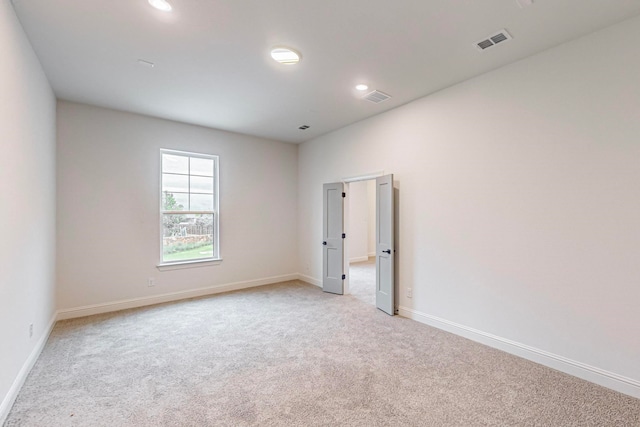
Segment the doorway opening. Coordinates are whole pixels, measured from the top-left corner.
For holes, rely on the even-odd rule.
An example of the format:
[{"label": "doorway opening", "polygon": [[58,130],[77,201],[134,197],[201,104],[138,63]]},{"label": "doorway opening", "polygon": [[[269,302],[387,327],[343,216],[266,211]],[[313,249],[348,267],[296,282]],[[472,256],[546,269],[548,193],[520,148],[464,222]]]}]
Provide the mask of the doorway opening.
[{"label": "doorway opening", "polygon": [[[348,274],[351,263],[368,261],[369,253],[368,239],[369,217],[374,215],[366,213],[361,216],[362,220],[353,220],[355,228],[350,227],[349,217],[351,209],[367,211],[368,201],[363,202],[366,192],[362,193],[358,202],[356,182],[369,180],[375,177],[375,266],[374,277],[375,307],[390,315],[395,313],[395,234],[395,195],[393,175],[380,173],[356,178],[345,179],[341,182],[323,184],[322,245],[323,268],[322,273],[322,287],[324,292],[339,294],[351,293],[350,279]],[[363,287],[360,289],[367,295],[370,291],[370,274],[366,273],[367,266],[363,265],[365,273],[361,275]],[[360,247],[360,255],[349,256],[351,243]],[[353,193],[352,189],[356,189],[356,196],[347,197],[346,191]],[[360,229],[361,239],[357,238]],[[358,271],[354,270],[355,276],[358,276]],[[365,294],[362,298],[369,298]]]},{"label": "doorway opening", "polygon": [[359,300],[375,306],[376,302],[376,266],[375,262],[376,246],[376,194],[375,179],[370,179],[347,183],[347,208],[345,217],[347,228],[348,285],[350,294]]}]

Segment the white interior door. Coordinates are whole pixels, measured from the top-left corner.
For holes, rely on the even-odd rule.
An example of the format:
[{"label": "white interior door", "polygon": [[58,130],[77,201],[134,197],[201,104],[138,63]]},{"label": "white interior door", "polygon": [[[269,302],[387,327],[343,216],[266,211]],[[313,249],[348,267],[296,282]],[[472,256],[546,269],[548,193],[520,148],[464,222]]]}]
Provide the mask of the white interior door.
[{"label": "white interior door", "polygon": [[338,294],[344,293],[344,208],[344,185],[341,181],[340,183],[323,184],[323,275],[322,279],[323,283],[323,291]]},{"label": "white interior door", "polygon": [[395,249],[394,248],[394,203],[393,174],[376,177],[376,307],[381,310],[391,315],[394,315],[394,299],[395,295],[394,272]]}]

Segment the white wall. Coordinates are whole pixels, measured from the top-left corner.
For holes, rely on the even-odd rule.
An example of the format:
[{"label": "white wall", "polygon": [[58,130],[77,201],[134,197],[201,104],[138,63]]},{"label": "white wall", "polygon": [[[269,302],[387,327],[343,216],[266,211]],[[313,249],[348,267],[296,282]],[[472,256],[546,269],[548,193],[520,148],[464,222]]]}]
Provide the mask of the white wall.
[{"label": "white wall", "polygon": [[376,250],[376,181],[374,180],[367,181],[367,185],[368,223],[368,256],[370,257],[375,256]]},{"label": "white wall", "polygon": [[[0,6],[0,91],[0,195],[1,199],[0,218],[0,425],[9,408],[20,381],[24,379],[19,373],[26,374],[29,356],[38,349],[38,342],[47,332],[55,311],[55,98],[41,67],[17,19],[9,1],[1,1]],[[34,324],[33,337],[29,337],[29,324]]]},{"label": "white wall", "polygon": [[367,181],[352,182],[348,186],[346,199],[349,204],[349,217],[347,235],[347,242],[350,262],[360,262],[365,261],[368,257],[369,222]]},{"label": "white wall", "polygon": [[[640,387],[640,224],[640,57],[636,41],[640,39],[640,18],[635,18],[447,89],[391,111],[304,143],[299,149],[299,246],[301,267],[309,265],[311,277],[321,278],[321,184],[342,178],[381,170],[394,173],[399,191],[399,266],[400,306],[462,325],[628,378]],[[407,298],[406,287],[413,287],[413,299]]]},{"label": "white wall", "polygon": [[376,248],[376,240],[375,229],[376,225],[375,186],[375,180],[368,180],[355,182],[348,184],[347,195],[346,201],[349,205],[348,214],[348,231],[347,244],[350,262],[359,262],[366,261],[369,256],[374,256]]},{"label": "white wall", "polygon": [[[297,219],[297,146],[268,140],[74,103],[58,102],[58,302],[61,310],[89,305],[138,298],[297,273],[296,229]],[[220,265],[158,272],[156,266],[159,261],[159,152],[161,148],[220,155],[220,228],[222,261]],[[146,287],[149,276],[156,279],[156,287]]]}]

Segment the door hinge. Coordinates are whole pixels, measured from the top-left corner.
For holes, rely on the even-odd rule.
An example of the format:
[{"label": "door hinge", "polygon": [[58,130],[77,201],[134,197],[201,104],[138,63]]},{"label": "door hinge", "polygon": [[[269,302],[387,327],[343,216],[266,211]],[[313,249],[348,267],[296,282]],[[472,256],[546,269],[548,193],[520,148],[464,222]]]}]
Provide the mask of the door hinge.
[{"label": "door hinge", "polygon": [[344,192],[342,192],[342,197],[345,198],[346,197],[346,193]]},{"label": "door hinge", "polygon": [[346,279],[346,275],[344,273],[342,276],[342,280],[345,280]]},{"label": "door hinge", "polygon": [[344,233],[342,233],[342,238],[345,239],[346,238],[346,234]]}]

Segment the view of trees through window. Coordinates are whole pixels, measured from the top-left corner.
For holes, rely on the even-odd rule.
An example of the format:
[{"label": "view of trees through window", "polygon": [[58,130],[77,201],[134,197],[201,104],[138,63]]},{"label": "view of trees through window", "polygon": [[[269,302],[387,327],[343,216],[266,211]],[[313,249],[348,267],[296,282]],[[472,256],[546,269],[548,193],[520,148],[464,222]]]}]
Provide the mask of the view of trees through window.
[{"label": "view of trees through window", "polygon": [[212,156],[204,157],[170,152],[162,152],[162,262],[173,262],[215,258],[216,252],[214,236],[216,231],[214,204],[215,172],[215,160]]}]

